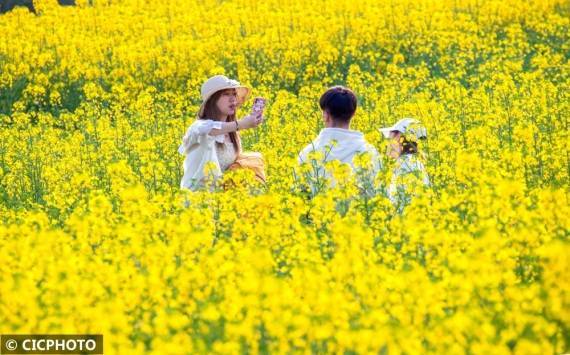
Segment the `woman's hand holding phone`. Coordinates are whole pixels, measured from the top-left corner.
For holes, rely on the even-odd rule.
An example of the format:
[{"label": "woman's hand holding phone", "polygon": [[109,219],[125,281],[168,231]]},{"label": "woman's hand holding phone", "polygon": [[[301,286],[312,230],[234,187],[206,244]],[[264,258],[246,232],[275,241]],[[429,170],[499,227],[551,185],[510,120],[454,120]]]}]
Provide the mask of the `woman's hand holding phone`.
[{"label": "woman's hand holding phone", "polygon": [[252,108],[252,114],[256,116],[263,116],[263,112],[265,107],[266,101],[266,99],[261,97],[256,97],[254,100],[254,102]]},{"label": "woman's hand holding phone", "polygon": [[263,112],[265,105],[266,100],[260,97],[256,97],[254,101],[251,114],[245,117],[239,121],[239,129],[245,129],[254,128],[263,122],[264,118],[263,116]]},{"label": "woman's hand holding phone", "polygon": [[264,119],[263,112],[265,107],[266,101],[266,99],[261,97],[256,97],[253,104],[251,116],[254,116],[256,119],[256,126],[257,126],[262,123]]},{"label": "woman's hand holding phone", "polygon": [[253,115],[254,114],[251,114],[238,121],[239,127],[240,130],[254,128],[258,126],[258,125],[261,121],[258,117]]}]

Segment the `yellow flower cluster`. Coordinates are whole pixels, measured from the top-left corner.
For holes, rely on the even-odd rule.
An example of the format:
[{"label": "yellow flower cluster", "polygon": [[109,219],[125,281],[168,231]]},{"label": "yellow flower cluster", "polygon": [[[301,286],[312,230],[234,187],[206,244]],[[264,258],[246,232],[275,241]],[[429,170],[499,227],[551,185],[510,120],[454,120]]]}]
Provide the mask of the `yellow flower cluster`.
[{"label": "yellow flower cluster", "polygon": [[[458,0],[265,1],[171,0],[153,3],[137,0],[83,0],[73,7],[60,7],[55,0],[36,0],[37,16],[19,7],[0,18],[0,333],[102,333],[107,354],[255,353],[558,354],[570,351],[570,181],[568,119],[570,115],[570,7],[565,0]],[[432,186],[416,193],[400,214],[382,192],[390,182],[394,163],[383,154],[383,171],[376,179],[377,193],[362,193],[362,187],[351,185],[346,170],[336,166],[339,187],[310,194],[301,185],[296,155],[323,127],[318,99],[327,86],[343,84],[355,90],[360,104],[352,124],[382,153],[386,152],[387,144],[378,130],[404,117],[416,117],[427,127],[428,139],[418,143]],[[244,149],[262,152],[267,164],[267,187],[238,186],[226,191],[188,193],[179,189],[183,157],[176,151],[200,104],[199,88],[213,74],[224,74],[254,88],[254,95],[268,98],[265,124],[241,134]],[[239,112],[244,116],[251,106],[249,101]]]}]

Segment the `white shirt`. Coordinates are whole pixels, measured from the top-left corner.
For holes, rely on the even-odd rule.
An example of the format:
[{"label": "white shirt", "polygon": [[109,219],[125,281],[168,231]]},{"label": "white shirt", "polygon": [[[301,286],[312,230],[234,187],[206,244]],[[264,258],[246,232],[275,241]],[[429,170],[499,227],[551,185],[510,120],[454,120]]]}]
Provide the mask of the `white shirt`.
[{"label": "white shirt", "polygon": [[231,141],[224,135],[219,135],[213,136],[209,134],[212,129],[221,129],[223,122],[206,119],[198,119],[190,125],[186,132],[178,149],[178,151],[181,155],[185,155],[184,165],[184,173],[179,187],[194,190],[200,187],[205,177],[204,170],[209,162],[212,167],[210,173],[214,179],[221,177],[222,173],[229,165],[224,157],[224,164],[223,168],[220,164],[216,147],[216,142],[225,144],[225,146],[232,145]]},{"label": "white shirt", "polygon": [[230,165],[236,161],[237,155],[234,145],[231,140],[228,134],[226,134],[224,140],[225,138],[223,145],[216,144],[216,152],[220,166],[221,171],[224,172],[228,169]]},{"label": "white shirt", "polygon": [[402,181],[405,176],[409,174],[415,175],[415,178],[422,182],[426,186],[430,185],[429,177],[424,166],[417,156],[417,154],[402,154],[396,161],[395,168],[392,176],[391,183],[388,189],[388,195],[390,200],[393,204],[401,207],[408,202],[409,198],[406,184]]},{"label": "white shirt", "polygon": [[[382,167],[377,150],[363,138],[364,136],[362,132],[340,128],[324,128],[313,142],[305,147],[299,154],[298,162],[301,164],[309,161],[309,154],[314,151],[321,152],[324,158],[320,163],[324,163],[334,160],[349,164],[353,171],[355,168],[353,160],[356,155],[362,153],[369,153],[372,164],[372,172],[375,177]],[[323,175],[330,179],[330,173],[321,169]],[[335,182],[331,179],[329,185],[334,186]],[[332,145],[335,140],[336,144]]]}]

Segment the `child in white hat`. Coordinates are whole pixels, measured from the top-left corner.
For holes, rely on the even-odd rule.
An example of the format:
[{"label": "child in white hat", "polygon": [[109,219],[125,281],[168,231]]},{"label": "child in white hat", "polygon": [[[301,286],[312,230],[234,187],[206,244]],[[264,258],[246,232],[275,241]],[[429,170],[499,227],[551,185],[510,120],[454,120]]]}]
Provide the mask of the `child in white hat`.
[{"label": "child in white hat", "polygon": [[388,189],[388,196],[399,212],[402,212],[405,205],[409,203],[411,199],[410,184],[418,182],[426,186],[430,185],[429,177],[423,164],[419,159],[418,154],[418,140],[422,140],[427,138],[427,130],[423,127],[419,121],[412,118],[403,118],[390,127],[382,128],[380,130],[386,138],[393,139],[389,147],[388,155],[396,160],[395,166],[390,185]]},{"label": "child in white hat", "polygon": [[261,112],[249,115],[238,121],[236,117],[237,108],[249,97],[251,89],[241,85],[238,81],[230,79],[222,75],[217,75],[208,79],[201,87],[201,93],[202,103],[198,113],[197,119],[187,130],[178,149],[179,154],[185,155],[184,166],[184,173],[180,187],[194,190],[203,185],[203,181],[206,177],[205,170],[209,165],[212,169],[209,173],[215,179],[219,178],[236,160],[241,152],[241,143],[238,131],[257,127],[264,120]]}]

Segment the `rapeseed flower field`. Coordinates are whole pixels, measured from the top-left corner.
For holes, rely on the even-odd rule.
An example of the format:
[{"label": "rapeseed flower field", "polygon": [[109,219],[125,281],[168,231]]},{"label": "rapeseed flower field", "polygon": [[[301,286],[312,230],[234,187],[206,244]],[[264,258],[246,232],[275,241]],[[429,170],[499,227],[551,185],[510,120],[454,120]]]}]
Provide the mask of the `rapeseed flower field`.
[{"label": "rapeseed flower field", "polygon": [[[339,1],[173,0],[154,2],[135,0],[84,0],[71,7],[60,7],[55,0],[34,1],[37,15],[19,7],[0,17],[0,333],[103,333],[106,354],[152,353],[157,354],[209,353],[560,354],[570,351],[569,135],[570,97],[570,2],[563,0],[385,0]],[[419,144],[432,187],[419,192],[400,214],[381,191],[389,183],[393,163],[384,153],[377,193],[363,194],[338,166],[338,187],[309,194],[300,187],[304,174],[297,165],[297,154],[323,128],[318,99],[328,86],[347,85],[358,95],[359,105],[352,124],[383,154],[388,146],[378,129],[405,117],[416,117],[425,125],[430,137]],[[242,133],[243,147],[264,154],[268,184],[263,187],[240,184],[230,190],[192,192],[179,189],[183,159],[176,150],[200,106],[200,84],[217,73],[238,79],[268,100],[264,123],[257,129]],[[238,116],[249,113],[251,99],[239,110]]]}]

